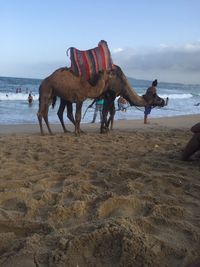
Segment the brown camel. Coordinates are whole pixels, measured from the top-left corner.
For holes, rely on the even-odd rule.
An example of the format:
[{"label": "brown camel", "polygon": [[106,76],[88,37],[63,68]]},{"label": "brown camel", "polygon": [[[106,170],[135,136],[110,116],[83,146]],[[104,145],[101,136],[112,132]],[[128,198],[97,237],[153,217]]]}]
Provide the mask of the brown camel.
[{"label": "brown camel", "polygon": [[[124,98],[129,102],[131,106],[139,106],[144,107],[148,105],[154,106],[158,106],[162,107],[165,105],[165,101],[157,95],[148,95],[148,97],[144,96],[140,96],[136,94],[136,93],[131,87],[129,84],[128,80],[122,71],[120,67],[115,65],[115,67],[110,73],[110,78],[108,82],[107,90],[105,90],[105,93],[108,89],[108,91],[112,91],[115,95],[116,96],[120,95]],[[63,128],[64,132],[68,132],[67,131],[65,127],[63,119],[63,113],[66,105],[67,107],[67,116],[74,125],[76,123],[75,122],[72,111],[72,102],[68,101],[65,99],[61,98],[60,107],[59,105],[58,113],[57,113]],[[102,122],[102,125],[108,125],[109,119],[113,124],[114,115],[115,111],[113,109],[111,112],[111,116],[107,121],[107,117],[108,113],[104,114],[105,111],[106,113],[106,109],[104,109],[103,113],[103,117],[105,121]],[[115,98],[112,99],[113,103],[114,106],[114,104]],[[97,95],[100,96],[101,94]],[[55,100],[54,103],[55,105]]]},{"label": "brown camel", "polygon": [[93,86],[87,81],[83,78],[79,76],[74,75],[69,69],[65,68],[60,68],[53,73],[42,82],[39,89],[39,109],[37,114],[39,122],[41,134],[44,135],[42,123],[42,119],[43,117],[47,126],[49,133],[52,134],[48,121],[48,111],[50,103],[52,103],[54,97],[58,96],[65,100],[69,103],[76,103],[75,126],[75,133],[78,134],[80,133],[80,129],[81,111],[83,101],[88,98],[95,98],[106,90],[109,77],[109,71],[104,71],[99,73],[98,78],[96,85]]}]

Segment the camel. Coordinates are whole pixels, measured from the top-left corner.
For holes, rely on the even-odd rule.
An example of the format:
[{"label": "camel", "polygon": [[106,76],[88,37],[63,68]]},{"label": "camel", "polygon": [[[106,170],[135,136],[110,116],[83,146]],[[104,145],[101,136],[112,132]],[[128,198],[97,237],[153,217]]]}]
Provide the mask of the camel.
[{"label": "camel", "polygon": [[86,80],[83,77],[74,75],[69,69],[65,68],[60,68],[54,72],[48,77],[43,80],[40,86],[39,91],[39,109],[37,114],[40,127],[41,134],[44,135],[42,123],[42,118],[43,118],[50,134],[52,134],[51,128],[50,128],[48,120],[48,112],[49,106],[52,102],[55,97],[58,96],[65,100],[69,103],[69,108],[72,104],[71,103],[76,103],[76,111],[74,125],[75,123],[75,133],[80,135],[80,129],[81,111],[82,105],[84,100],[88,98],[95,98],[99,95],[103,93],[107,88],[107,84],[109,77],[109,71],[99,72],[97,81],[95,85],[92,85]]},{"label": "camel", "polygon": [[[144,107],[148,105],[154,106],[158,106],[162,107],[165,105],[165,101],[157,95],[140,96],[136,94],[136,93],[131,87],[129,84],[128,80],[123,72],[119,66],[115,65],[114,69],[110,71],[110,78],[107,85],[107,89],[103,92],[106,93],[107,90],[114,92],[115,96],[119,96],[120,95],[124,98],[129,102],[131,106],[137,106]],[[66,105],[67,107],[67,116],[74,125],[75,121],[73,117],[72,108],[72,103],[62,98],[61,99],[59,109],[57,113],[60,121],[62,125],[64,132],[67,132],[63,119],[63,114],[65,107]],[[105,110],[103,112],[103,116],[104,120],[102,123],[101,127],[101,131],[102,133],[105,129],[105,125],[106,125],[108,131],[108,127],[110,121],[113,125],[113,122],[115,112],[112,110],[110,114],[110,117],[107,121],[107,115],[109,114],[104,114]],[[115,98],[113,98],[113,103],[114,105]],[[97,97],[101,95],[100,93]]]}]

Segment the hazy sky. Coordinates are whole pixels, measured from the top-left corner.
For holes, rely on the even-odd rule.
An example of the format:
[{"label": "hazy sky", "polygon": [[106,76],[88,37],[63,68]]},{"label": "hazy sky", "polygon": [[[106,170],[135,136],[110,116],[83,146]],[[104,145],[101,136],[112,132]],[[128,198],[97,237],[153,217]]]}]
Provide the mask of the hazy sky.
[{"label": "hazy sky", "polygon": [[120,66],[126,75],[135,78],[152,80],[156,78],[160,81],[191,83],[200,83],[200,0],[194,0],[122,0],[53,0],[0,0],[0,76],[44,78],[57,68],[70,65],[70,61],[66,54],[66,50],[72,46],[76,47],[81,50],[89,49],[95,47],[101,39],[106,40],[110,49],[114,63]]}]

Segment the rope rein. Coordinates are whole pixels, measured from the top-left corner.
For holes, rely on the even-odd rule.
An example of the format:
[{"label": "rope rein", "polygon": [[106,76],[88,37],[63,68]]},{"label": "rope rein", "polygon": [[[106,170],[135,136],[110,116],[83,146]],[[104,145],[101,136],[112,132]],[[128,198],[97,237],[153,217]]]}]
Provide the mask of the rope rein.
[{"label": "rope rein", "polygon": [[[133,106],[129,105],[124,108],[127,109],[128,109],[133,107],[142,112],[143,112],[145,111],[140,108],[136,106]],[[164,110],[167,110],[176,111],[180,112],[181,110],[172,109],[168,108],[163,108],[162,106],[163,111]],[[86,109],[84,114],[83,117],[84,118],[89,108],[96,109],[94,107],[90,107],[90,104]],[[117,108],[119,109],[114,110],[117,111],[121,111],[121,109]],[[151,109],[156,108],[156,106],[152,107],[153,108]],[[161,107],[157,107],[159,110]]]}]

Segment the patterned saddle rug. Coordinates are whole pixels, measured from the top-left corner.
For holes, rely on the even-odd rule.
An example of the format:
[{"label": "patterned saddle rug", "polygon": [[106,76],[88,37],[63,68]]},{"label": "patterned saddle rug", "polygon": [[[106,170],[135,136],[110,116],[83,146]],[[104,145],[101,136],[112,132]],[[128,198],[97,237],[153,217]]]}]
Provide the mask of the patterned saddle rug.
[{"label": "patterned saddle rug", "polygon": [[71,47],[67,50],[67,54],[68,56],[68,51],[70,51],[71,69],[75,74],[79,76],[83,76],[88,80],[95,74],[102,70],[109,70],[113,68],[113,63],[109,49],[106,41],[103,40],[99,42],[98,47],[91,49],[83,51],[77,49],[73,47]]}]

